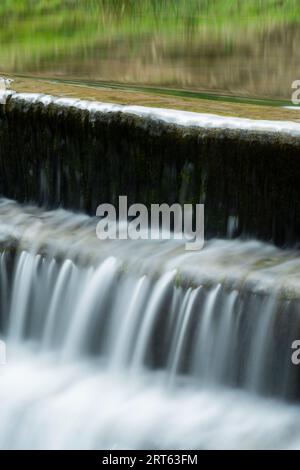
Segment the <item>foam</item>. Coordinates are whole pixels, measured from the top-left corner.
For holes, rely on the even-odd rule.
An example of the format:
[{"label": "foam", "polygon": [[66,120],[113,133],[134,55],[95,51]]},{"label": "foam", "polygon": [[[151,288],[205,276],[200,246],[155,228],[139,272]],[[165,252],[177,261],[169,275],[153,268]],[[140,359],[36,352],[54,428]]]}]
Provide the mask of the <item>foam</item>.
[{"label": "foam", "polygon": [[[245,118],[221,116],[213,114],[208,114],[177,110],[130,105],[123,105],[76,99],[77,98],[60,98],[49,95],[30,93],[10,93],[12,101],[25,101],[31,103],[39,103],[47,107],[50,103],[68,108],[76,108],[82,110],[86,110],[92,114],[97,112],[104,113],[122,113],[136,116],[154,121],[158,121],[185,127],[191,127],[211,129],[238,130],[252,132],[283,134],[294,136],[300,136],[300,124],[292,121],[260,120],[249,119]],[[290,109],[290,107],[285,108]]]}]

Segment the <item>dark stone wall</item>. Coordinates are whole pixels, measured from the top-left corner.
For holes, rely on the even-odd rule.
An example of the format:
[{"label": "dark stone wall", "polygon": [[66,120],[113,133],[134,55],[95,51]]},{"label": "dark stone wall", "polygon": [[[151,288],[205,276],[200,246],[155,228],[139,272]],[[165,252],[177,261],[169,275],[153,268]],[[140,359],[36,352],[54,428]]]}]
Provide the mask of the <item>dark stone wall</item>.
[{"label": "dark stone wall", "polygon": [[229,216],[239,217],[234,236],[254,237],[281,245],[296,244],[300,239],[300,139],[285,134],[251,132],[239,130],[204,129],[182,127],[118,112],[99,112],[92,114],[85,110],[60,106],[53,103],[47,106],[9,98],[5,105],[0,105],[0,193],[4,196],[23,202],[31,201],[51,208],[61,206],[68,209],[85,211],[94,215],[98,204],[105,202],[117,203],[118,195],[127,195],[130,202],[152,203],[197,202],[205,203],[206,221],[206,236],[226,236]]}]

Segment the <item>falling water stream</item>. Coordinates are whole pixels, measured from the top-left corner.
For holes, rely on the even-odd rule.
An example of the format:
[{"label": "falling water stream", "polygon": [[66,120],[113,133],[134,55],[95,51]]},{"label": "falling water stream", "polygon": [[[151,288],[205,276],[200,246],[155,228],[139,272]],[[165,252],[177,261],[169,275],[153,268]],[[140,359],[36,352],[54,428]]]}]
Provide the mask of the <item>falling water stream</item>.
[{"label": "falling water stream", "polygon": [[7,364],[0,367],[0,448],[43,449],[78,448],[83,449],[158,448],[300,448],[300,373],[291,361],[291,343],[300,337],[300,257],[297,251],[280,249],[255,241],[210,240],[200,252],[185,252],[183,242],[176,240],[98,240],[95,233],[96,219],[62,210],[48,211],[32,206],[21,206],[13,201],[0,200],[1,281],[0,286],[0,338],[6,342]]}]

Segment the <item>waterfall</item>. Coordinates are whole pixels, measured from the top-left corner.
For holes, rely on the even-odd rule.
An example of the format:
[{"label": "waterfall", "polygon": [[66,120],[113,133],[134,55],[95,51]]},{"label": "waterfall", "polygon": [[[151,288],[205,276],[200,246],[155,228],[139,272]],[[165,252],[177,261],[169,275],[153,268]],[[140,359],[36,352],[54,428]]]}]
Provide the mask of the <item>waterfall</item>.
[{"label": "waterfall", "polygon": [[291,361],[291,344],[300,335],[299,278],[300,258],[297,252],[254,241],[238,241],[210,240],[202,251],[193,254],[184,251],[184,243],[176,240],[119,240],[99,241],[95,236],[96,219],[60,209],[48,212],[33,206],[21,206],[12,201],[2,200],[0,204],[1,236],[0,339],[5,341],[7,349],[7,364],[0,367],[0,448],[139,448],[284,447],[300,447],[299,406],[300,374]]}]

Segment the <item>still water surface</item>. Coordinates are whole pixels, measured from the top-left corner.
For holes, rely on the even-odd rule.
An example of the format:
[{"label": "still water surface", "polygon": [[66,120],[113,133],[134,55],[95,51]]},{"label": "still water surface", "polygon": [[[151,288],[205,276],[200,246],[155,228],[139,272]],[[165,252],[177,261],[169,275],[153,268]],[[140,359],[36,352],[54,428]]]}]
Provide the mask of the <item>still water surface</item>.
[{"label": "still water surface", "polygon": [[290,0],[284,2],[275,0],[216,1],[184,0],[171,1],[154,0],[132,1],[128,0],[92,1],[65,0],[60,2],[52,0],[33,1],[19,0],[15,2],[4,2],[0,7],[0,71],[4,72],[67,78],[95,80],[178,89],[186,89],[264,98],[289,99],[291,94],[291,83],[298,78],[300,53],[298,46],[300,38],[300,10],[298,1]]}]

